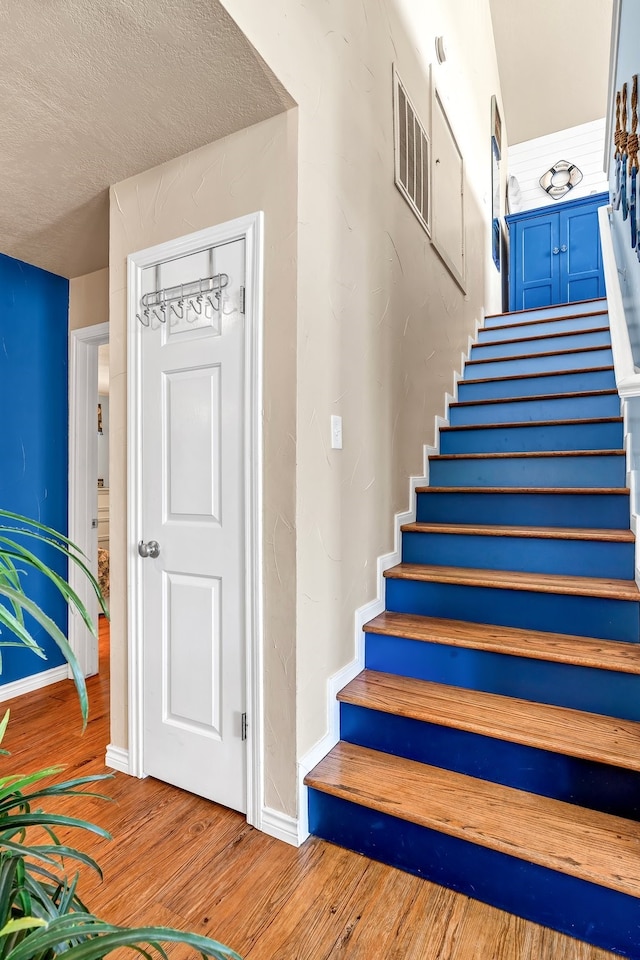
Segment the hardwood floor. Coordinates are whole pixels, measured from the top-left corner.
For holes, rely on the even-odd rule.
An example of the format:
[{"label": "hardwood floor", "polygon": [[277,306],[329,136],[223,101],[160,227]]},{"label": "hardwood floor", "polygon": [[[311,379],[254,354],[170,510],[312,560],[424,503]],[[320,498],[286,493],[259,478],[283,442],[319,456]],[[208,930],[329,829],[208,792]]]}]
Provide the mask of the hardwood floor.
[{"label": "hardwood floor", "polygon": [[[141,781],[118,774],[103,787],[113,804],[89,798],[60,802],[70,813],[96,821],[114,834],[111,842],[88,836],[75,839],[99,860],[104,870],[104,882],[89,874],[82,877],[80,892],[90,909],[112,922],[132,924],[153,923],[175,926],[207,934],[233,947],[247,960],[382,960],[614,960],[610,954],[312,837],[298,850],[249,828],[241,815],[151,779]],[[101,674],[90,680],[90,720],[84,736],[72,683],[66,681],[11,701],[11,720],[4,745],[14,756],[3,760],[4,770],[29,771],[58,762],[66,763],[67,773],[105,772],[103,760],[108,737],[108,625],[101,619]],[[181,960],[190,953],[178,945],[168,950],[173,960]]]}]

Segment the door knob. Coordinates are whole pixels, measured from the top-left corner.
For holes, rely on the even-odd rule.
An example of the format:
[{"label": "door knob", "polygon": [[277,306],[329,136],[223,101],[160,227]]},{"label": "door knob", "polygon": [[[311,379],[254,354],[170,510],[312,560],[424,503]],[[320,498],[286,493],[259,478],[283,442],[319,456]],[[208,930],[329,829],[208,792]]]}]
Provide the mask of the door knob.
[{"label": "door knob", "polygon": [[151,540],[146,543],[141,539],[138,544],[138,553],[143,558],[158,558],[160,551],[160,546],[158,542],[154,540]]},{"label": "door knob", "polygon": [[559,247],[555,246],[557,247],[553,247],[553,254],[555,255],[559,254]]}]

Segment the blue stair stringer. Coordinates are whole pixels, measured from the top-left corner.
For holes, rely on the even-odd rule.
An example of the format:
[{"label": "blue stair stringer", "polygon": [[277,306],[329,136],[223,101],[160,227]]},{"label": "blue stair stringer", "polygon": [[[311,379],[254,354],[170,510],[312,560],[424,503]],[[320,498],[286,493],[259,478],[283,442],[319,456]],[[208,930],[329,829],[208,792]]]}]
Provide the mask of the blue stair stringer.
[{"label": "blue stair stringer", "polygon": [[[430,486],[417,489],[416,522],[402,528],[402,563],[386,572],[386,611],[365,627],[365,671],[341,692],[341,741],[307,778],[311,833],[603,948],[640,960],[640,595],[634,581],[634,539],[631,531],[620,406],[615,388],[605,301],[595,301],[486,318],[450,409],[450,426],[441,430],[440,453],[430,461]],[[442,775],[490,790],[505,790],[517,802],[552,804],[552,813],[585,834],[583,862],[566,867],[562,843],[549,834],[549,851],[512,847],[506,837],[515,819],[501,793],[495,836],[478,838],[464,820],[465,794],[453,801],[451,816],[439,821],[433,783]],[[628,869],[611,853],[610,874],[591,867],[589,857],[606,865],[607,835],[637,834],[637,858]],[[509,717],[539,715],[558,718],[554,743],[540,736],[536,721],[510,732]],[[393,780],[406,768],[418,800],[417,810],[404,803],[402,788],[393,801]],[[621,726],[638,748],[609,752]],[[479,697],[481,716],[470,722],[464,708],[469,697]],[[584,724],[599,723],[601,732],[579,749]],[[449,706],[439,715],[442,690]],[[463,821],[453,828],[459,802]],[[535,812],[530,835],[538,833]],[[366,779],[370,761],[377,771]]]}]

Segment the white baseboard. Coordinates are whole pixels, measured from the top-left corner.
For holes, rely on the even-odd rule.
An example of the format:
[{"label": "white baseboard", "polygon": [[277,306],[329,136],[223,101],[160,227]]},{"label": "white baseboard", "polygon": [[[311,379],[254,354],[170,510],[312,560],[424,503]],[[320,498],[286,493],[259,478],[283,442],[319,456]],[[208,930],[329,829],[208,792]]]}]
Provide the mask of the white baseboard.
[{"label": "white baseboard", "polygon": [[107,747],[105,758],[105,765],[113,769],[126,774],[130,774],[129,755],[129,750],[110,744]]},{"label": "white baseboard", "polygon": [[60,666],[17,680],[9,682],[0,686],[0,702],[2,702],[45,687],[52,684],[68,679],[69,675],[67,664]]},{"label": "white baseboard", "polygon": [[300,843],[298,821],[294,818],[281,812],[268,807],[263,807],[261,814],[261,822],[260,827],[261,831],[269,835],[286,843],[297,847]]}]

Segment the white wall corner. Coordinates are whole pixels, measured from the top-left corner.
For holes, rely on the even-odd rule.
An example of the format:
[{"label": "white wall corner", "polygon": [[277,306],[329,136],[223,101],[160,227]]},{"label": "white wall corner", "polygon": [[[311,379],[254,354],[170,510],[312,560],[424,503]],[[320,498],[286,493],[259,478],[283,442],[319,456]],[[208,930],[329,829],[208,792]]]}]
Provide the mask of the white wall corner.
[{"label": "white wall corner", "polygon": [[127,774],[131,773],[130,767],[129,750],[110,744],[106,748],[105,765],[117,771]]},{"label": "white wall corner", "polygon": [[9,682],[0,686],[0,703],[34,691],[40,689],[63,680],[67,680],[69,675],[66,663],[62,665],[33,675]]}]

